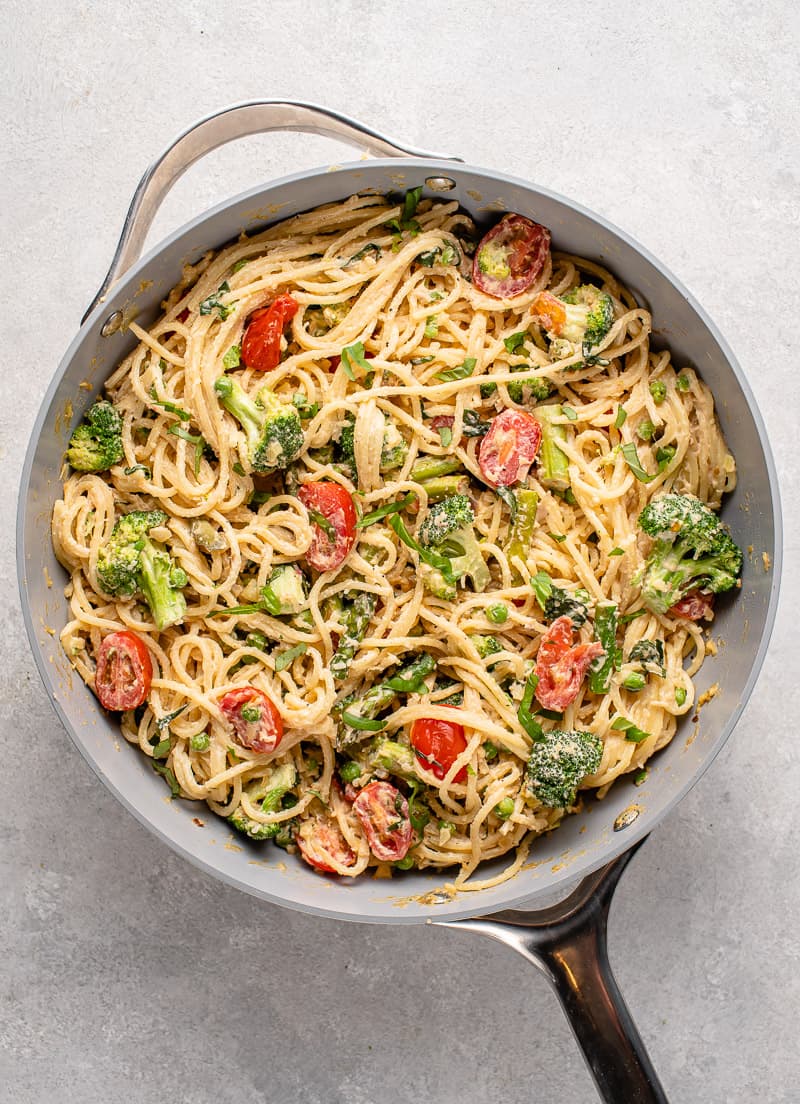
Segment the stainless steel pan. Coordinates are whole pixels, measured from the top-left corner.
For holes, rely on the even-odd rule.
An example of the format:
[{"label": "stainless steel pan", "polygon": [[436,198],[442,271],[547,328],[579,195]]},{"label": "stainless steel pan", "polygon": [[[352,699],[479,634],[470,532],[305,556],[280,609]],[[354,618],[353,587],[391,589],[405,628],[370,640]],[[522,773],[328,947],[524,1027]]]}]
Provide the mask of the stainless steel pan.
[{"label": "stainless steel pan", "polygon": [[[543,970],[558,992],[604,1099],[618,1103],[666,1100],[612,977],[605,952],[605,920],[616,881],[636,846],[702,775],[733,729],[755,682],[766,649],[776,606],[781,553],[779,500],[774,467],[761,418],[741,369],[715,326],[680,283],[627,235],[574,203],[521,180],[401,146],[340,115],[307,104],[257,102],[233,106],[192,126],[148,169],[135,194],[109,274],[50,384],[32,435],[24,467],[18,511],[18,569],[23,611],[35,659],[62,723],[99,777],[139,820],[181,854],[216,877],[274,903],[342,919],[389,923],[454,923],[505,942]],[[367,879],[353,884],[320,877],[299,862],[283,863],[283,853],[253,865],[251,851],[226,850],[227,824],[212,819],[202,831],[193,824],[194,807],[187,802],[164,802],[164,785],[141,756],[120,744],[116,722],[102,714],[92,693],[75,677],[50,628],[59,629],[65,620],[64,575],[51,550],[49,526],[67,435],[92,398],[79,384],[87,378],[97,389],[135,342],[124,321],[134,316],[146,324],[157,316],[161,300],[178,279],[183,264],[247,231],[361,190],[393,191],[424,183],[426,195],[441,194],[456,200],[480,222],[505,209],[528,215],[551,228],[556,247],[599,260],[617,274],[653,312],[658,332],[680,362],[692,362],[713,390],[722,427],[739,462],[739,485],[723,511],[739,544],[755,551],[746,561],[741,595],[721,609],[714,627],[728,645],[704,665],[698,680],[699,691],[718,681],[722,690],[703,710],[699,728],[688,722],[653,762],[646,784],[637,789],[621,779],[602,803],[588,799],[585,810],[535,845],[530,866],[499,887],[452,898],[441,891],[443,875],[417,873],[391,884]],[[157,207],[175,180],[200,156],[235,137],[272,130],[306,131],[339,138],[382,158],[299,173],[230,199],[178,230],[143,258],[137,259]],[[580,885],[567,900],[542,911],[540,903],[580,878]],[[764,570],[762,551],[771,558],[771,571]]]}]

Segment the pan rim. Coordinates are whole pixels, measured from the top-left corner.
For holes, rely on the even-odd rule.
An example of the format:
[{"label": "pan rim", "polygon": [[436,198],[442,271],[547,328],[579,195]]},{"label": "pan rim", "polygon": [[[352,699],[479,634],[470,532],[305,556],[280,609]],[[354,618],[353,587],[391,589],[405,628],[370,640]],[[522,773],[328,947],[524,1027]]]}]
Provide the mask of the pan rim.
[{"label": "pan rim", "polygon": [[[504,884],[521,888],[503,899],[500,908],[515,908],[546,892],[548,896],[603,866],[632,847],[662,821],[705,774],[729,738],[749,700],[766,656],[777,615],[783,559],[783,521],[777,473],[765,424],[745,374],[727,341],[697,299],[659,259],[617,225],[567,197],[519,177],[472,165],[410,157],[353,161],[285,175],[227,198],[192,218],[150,248],[108,292],[108,299],[136,283],[141,272],[175,241],[210,222],[221,212],[280,187],[337,172],[390,170],[398,174],[409,168],[424,170],[426,175],[456,176],[465,173],[484,178],[488,183],[516,186],[554,201],[596,223],[645,259],[687,302],[717,344],[749,406],[763,452],[773,514],[773,558],[768,605],[761,633],[747,676],[736,703],[693,774],[669,798],[660,810],[639,821],[583,861],[579,858],[551,877],[543,888],[523,887],[517,876]],[[45,391],[31,433],[20,478],[16,525],[17,578],[23,619],[37,670],[64,729],[97,776],[136,820],[181,856],[212,877],[260,899],[298,911],[351,922],[401,924],[462,919],[479,913],[482,891],[464,891],[429,914],[394,908],[391,914],[371,915],[295,900],[243,881],[223,868],[210,863],[154,823],[106,774],[74,729],[60,701],[52,670],[40,648],[26,589],[26,555],[25,530],[34,460],[54,396],[84,337],[110,309],[106,302],[99,303],[74,335]],[[331,882],[331,887],[346,892],[347,886]],[[442,879],[443,871],[431,874]],[[214,243],[205,248],[220,248]]]}]

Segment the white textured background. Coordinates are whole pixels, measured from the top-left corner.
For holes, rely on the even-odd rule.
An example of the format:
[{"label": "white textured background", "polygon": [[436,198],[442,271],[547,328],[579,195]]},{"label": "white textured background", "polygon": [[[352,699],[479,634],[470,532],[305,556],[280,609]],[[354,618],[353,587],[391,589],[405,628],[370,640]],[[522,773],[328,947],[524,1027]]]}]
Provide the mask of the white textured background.
[{"label": "white textured background", "polygon": [[[797,628],[798,477],[797,444],[798,67],[800,23],[794,2],[494,4],[482,2],[210,3],[200,0],[105,4],[4,1],[0,7],[2,330],[0,609],[4,634],[0,708],[0,1101],[78,1104],[141,1102],[341,1104],[592,1102],[597,1099],[560,1012],[540,977],[500,946],[446,931],[347,926],[278,910],[210,880],[156,842],[104,792],[58,725],[35,673],[18,610],[12,540],[15,497],[23,451],[47,382],[109,262],[130,192],[146,164],[186,123],[230,101],[264,96],[311,99],[345,111],[392,135],[534,180],[572,197],[624,227],[679,275],[711,313],[741,359],[766,419],[782,480],[788,564],[778,625],[761,681],[730,743],[707,775],[645,846],[622,882],[611,918],[611,959],[673,1102],[798,1102],[797,1027],[800,1012]],[[293,170],[343,158],[341,147],[317,138],[276,135],[219,151],[180,182],[157,221],[156,237],[230,194]]]}]

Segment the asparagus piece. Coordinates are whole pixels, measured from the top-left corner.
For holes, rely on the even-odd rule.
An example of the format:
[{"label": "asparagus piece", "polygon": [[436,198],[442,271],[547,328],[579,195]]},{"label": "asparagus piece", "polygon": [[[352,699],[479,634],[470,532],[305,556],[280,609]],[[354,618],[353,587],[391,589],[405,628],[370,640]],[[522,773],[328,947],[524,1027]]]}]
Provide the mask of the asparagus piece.
[{"label": "asparagus piece", "polygon": [[[392,704],[398,693],[420,692],[424,687],[422,680],[435,669],[435,660],[427,653],[422,653],[399,670],[395,676],[372,687],[361,698],[349,698],[341,703],[341,713],[362,720],[372,720],[381,712]],[[360,730],[352,726],[343,718],[340,724],[337,739],[337,749],[341,749],[353,743],[366,738],[371,734],[370,730]]]},{"label": "asparagus piece", "polygon": [[423,456],[415,461],[411,469],[410,478],[416,482],[423,482],[462,470],[461,461],[455,457],[443,457]]},{"label": "asparagus piece", "polygon": [[563,410],[560,404],[537,407],[534,412],[542,427],[542,440],[539,454],[540,478],[543,485],[555,491],[566,491],[570,486],[567,456],[559,446],[558,441],[566,441],[567,435],[565,425],[555,424],[553,419],[562,416]]},{"label": "asparagus piece", "polygon": [[601,643],[605,651],[605,655],[596,659],[590,668],[589,688],[593,694],[604,694],[608,692],[616,658],[617,605],[611,602],[601,601],[596,605],[594,624],[595,639]]},{"label": "asparagus piece", "polygon": [[331,660],[330,669],[333,676],[340,681],[346,678],[351,663],[360,642],[365,635],[377,603],[377,596],[371,592],[357,591],[344,612],[343,621],[345,631]]},{"label": "asparagus piece", "polygon": [[448,476],[435,477],[421,482],[427,493],[429,502],[436,502],[455,494],[466,494],[469,489],[469,478],[465,475],[446,475]]},{"label": "asparagus piece", "polygon": [[[538,506],[538,494],[534,490],[523,487],[516,492],[517,502],[517,512],[515,520],[511,527],[508,543],[505,550],[509,561],[516,556],[526,561],[536,523],[536,514]],[[522,582],[518,569],[512,568],[513,576],[516,583]]]}]

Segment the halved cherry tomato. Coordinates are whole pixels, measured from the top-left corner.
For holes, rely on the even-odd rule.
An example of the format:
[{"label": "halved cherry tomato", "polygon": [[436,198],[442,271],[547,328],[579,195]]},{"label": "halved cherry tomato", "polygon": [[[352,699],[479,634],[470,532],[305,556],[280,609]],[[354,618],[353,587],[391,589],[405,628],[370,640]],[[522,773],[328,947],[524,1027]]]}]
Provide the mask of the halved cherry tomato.
[{"label": "halved cherry tomato", "polygon": [[308,563],[320,572],[332,571],[340,567],[349,554],[355,542],[356,513],[352,498],[348,491],[339,484],[327,481],[302,484],[297,495],[307,509],[317,512],[334,528],[335,540],[331,539],[321,526],[315,522],[312,540],[306,556]]},{"label": "halved cherry tomato", "polygon": [[238,742],[243,746],[260,753],[271,753],[279,744],[283,735],[283,723],[280,713],[269,697],[256,687],[247,685],[236,688],[224,695],[220,701],[220,709],[233,727]]},{"label": "halved cherry tomato", "polygon": [[261,371],[273,370],[280,363],[281,347],[280,342],[285,326],[294,316],[299,308],[297,301],[289,295],[281,295],[266,308],[260,308],[252,313],[241,346],[241,360],[246,367]]},{"label": "halved cherry tomato", "polygon": [[[438,779],[444,779],[454,762],[467,746],[463,725],[435,718],[422,718],[413,722],[410,735],[410,741],[420,763]],[[466,768],[462,768],[456,775],[453,781],[459,783],[465,782],[467,777]]]},{"label": "halved cherry tomato", "polygon": [[706,595],[697,590],[693,590],[686,594],[668,610],[668,616],[682,618],[692,621],[699,621],[709,616],[713,611],[713,595]]},{"label": "halved cherry tomato", "polygon": [[509,298],[520,294],[532,285],[543,270],[550,248],[550,230],[521,215],[511,214],[506,216],[482,238],[476,250],[473,262],[472,277],[474,285],[486,294],[496,298]]},{"label": "halved cherry tomato", "polygon": [[542,436],[541,424],[528,413],[509,409],[504,411],[492,420],[491,426],[481,442],[478,455],[480,468],[486,480],[494,486],[510,486],[526,478],[531,465],[536,458],[540,447]]},{"label": "halved cherry tomato", "polygon": [[541,292],[533,302],[532,309],[544,325],[546,330],[559,335],[566,322],[566,311],[563,303],[549,292]]},{"label": "halved cherry tomato", "polygon": [[548,709],[563,711],[577,696],[582,682],[592,660],[606,653],[599,642],[573,645],[573,621],[567,616],[562,616],[553,621],[542,639],[536,659],[535,673],[538,678],[535,694],[541,705]]},{"label": "halved cherry tomato", "polygon": [[305,861],[316,870],[325,873],[337,873],[335,867],[329,864],[332,858],[342,866],[349,867],[355,864],[356,856],[345,840],[336,823],[320,816],[317,820],[303,823],[295,838],[296,842]]},{"label": "halved cherry tomato", "polygon": [[404,858],[410,847],[412,832],[407,799],[392,785],[381,781],[373,781],[363,788],[355,799],[353,808],[365,831],[372,853],[381,861],[397,861]]},{"label": "halved cherry tomato", "polygon": [[95,676],[95,690],[102,706],[108,710],[125,711],[137,708],[147,699],[151,686],[153,671],[150,653],[141,638],[132,632],[124,630],[109,634],[103,639],[98,652]]}]

